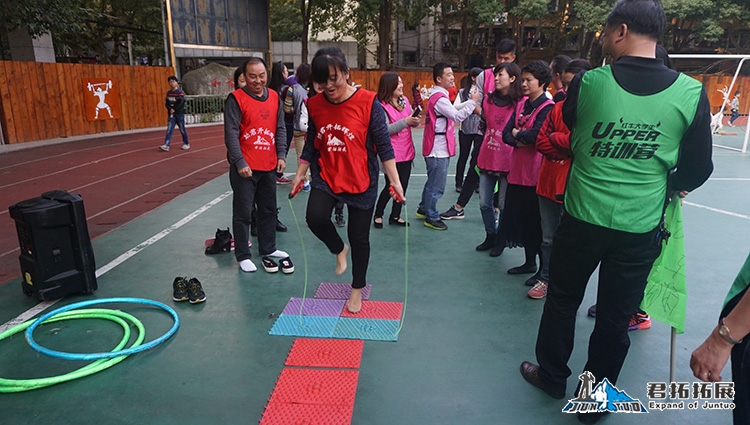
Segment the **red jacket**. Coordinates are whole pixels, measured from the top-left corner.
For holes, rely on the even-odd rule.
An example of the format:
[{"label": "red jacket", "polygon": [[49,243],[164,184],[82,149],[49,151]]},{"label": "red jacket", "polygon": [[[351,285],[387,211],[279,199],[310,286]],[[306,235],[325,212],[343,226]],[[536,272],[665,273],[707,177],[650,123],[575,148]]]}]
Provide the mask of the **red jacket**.
[{"label": "red jacket", "polygon": [[562,195],[565,190],[566,182],[571,160],[570,141],[570,131],[564,123],[562,116],[562,108],[564,100],[555,104],[542,126],[537,138],[536,149],[543,154],[543,158],[536,190],[537,194],[562,204],[562,200],[555,195]]}]

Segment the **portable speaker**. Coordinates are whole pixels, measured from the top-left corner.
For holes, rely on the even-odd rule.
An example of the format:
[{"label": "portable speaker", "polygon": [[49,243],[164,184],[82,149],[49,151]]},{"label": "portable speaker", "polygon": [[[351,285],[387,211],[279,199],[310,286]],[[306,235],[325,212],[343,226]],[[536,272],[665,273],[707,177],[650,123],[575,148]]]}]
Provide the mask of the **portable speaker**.
[{"label": "portable speaker", "polygon": [[29,296],[34,295],[41,300],[50,300],[76,293],[90,293],[97,289],[94,255],[88,231],[83,202],[81,196],[61,190],[45,192],[39,197],[26,200],[9,207],[9,215],[15,222],[21,252],[19,258],[22,275],[22,292]]}]

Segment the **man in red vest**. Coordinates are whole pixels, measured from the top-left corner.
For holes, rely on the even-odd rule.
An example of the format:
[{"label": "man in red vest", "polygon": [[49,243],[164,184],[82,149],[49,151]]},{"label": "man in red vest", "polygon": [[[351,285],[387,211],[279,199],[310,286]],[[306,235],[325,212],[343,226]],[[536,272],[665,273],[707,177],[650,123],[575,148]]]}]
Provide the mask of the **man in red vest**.
[{"label": "man in red vest", "polygon": [[262,58],[252,57],[242,67],[247,86],[236,90],[228,96],[225,106],[225,143],[230,164],[230,183],[233,190],[233,213],[232,220],[235,243],[235,256],[243,272],[253,272],[258,269],[251,259],[252,255],[248,246],[249,228],[253,204],[257,203],[257,223],[259,252],[265,272],[274,273],[280,269],[285,273],[293,273],[294,267],[287,253],[276,249],[276,173],[285,171],[286,134],[282,101],[276,92],[266,88],[267,76],[266,65]]}]

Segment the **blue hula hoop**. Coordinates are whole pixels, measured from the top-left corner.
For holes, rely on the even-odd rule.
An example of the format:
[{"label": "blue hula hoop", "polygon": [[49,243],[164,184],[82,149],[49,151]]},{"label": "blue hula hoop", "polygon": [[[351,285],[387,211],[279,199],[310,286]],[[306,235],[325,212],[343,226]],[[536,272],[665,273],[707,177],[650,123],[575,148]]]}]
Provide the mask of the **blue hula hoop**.
[{"label": "blue hula hoop", "polygon": [[[75,303],[57,309],[41,316],[28,327],[25,332],[25,337],[29,345],[35,350],[43,354],[53,357],[68,360],[82,360],[86,361],[90,360],[109,359],[116,357],[129,355],[150,349],[170,338],[178,329],[180,321],[179,317],[175,311],[170,307],[162,303],[148,299],[136,298],[106,298],[104,299],[92,300]],[[39,345],[33,338],[33,332],[40,324],[56,315],[72,310],[93,305],[106,304],[112,303],[129,303],[149,305],[161,308],[172,316],[174,323],[172,327],[165,334],[154,340],[142,345],[125,349],[110,352],[88,353],[72,353],[52,350]]]}]

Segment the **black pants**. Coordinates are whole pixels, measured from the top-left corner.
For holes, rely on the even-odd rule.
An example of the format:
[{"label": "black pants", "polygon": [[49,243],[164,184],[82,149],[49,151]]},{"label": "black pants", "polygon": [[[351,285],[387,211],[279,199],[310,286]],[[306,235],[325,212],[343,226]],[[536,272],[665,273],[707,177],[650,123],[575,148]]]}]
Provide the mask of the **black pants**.
[{"label": "black pants", "polygon": [[[389,193],[390,180],[387,175],[385,175],[385,185],[378,198],[376,205],[374,217],[383,217],[385,208],[389,200],[392,199]],[[396,167],[400,182],[402,186],[404,194],[405,196],[410,176],[413,160],[409,160],[402,162],[396,162]],[[402,208],[402,204],[397,202],[393,202],[390,217],[396,219],[400,217]]]},{"label": "black pants", "polygon": [[[456,187],[461,187],[467,183],[464,180],[464,172],[476,174],[474,171],[481,143],[483,139],[483,135],[479,134],[466,134],[459,130],[459,155],[457,160],[455,180],[456,184]],[[470,157],[468,172],[466,169],[466,164]],[[474,185],[478,184],[478,176],[475,181]],[[459,202],[459,205],[465,206],[465,203]],[[471,190],[473,191],[476,187]]]},{"label": "black pants", "polygon": [[[732,349],[731,354],[731,363],[732,379],[734,383],[735,396],[733,401],[735,405],[733,412],[733,423],[736,425],[750,423],[750,337],[745,337],[740,344],[735,345]],[[721,313],[720,318],[726,317],[736,306],[745,294],[748,288],[744,290],[729,301]]]},{"label": "black pants", "polygon": [[[347,234],[351,248],[351,267],[353,279],[352,288],[363,288],[366,284],[366,274],[369,262],[370,251],[369,234],[373,208],[365,210],[355,208],[349,205],[348,212]],[[313,234],[324,243],[331,253],[338,254],[344,249],[344,243],[331,220],[331,214],[337,203],[336,199],[320,189],[312,188],[307,205],[306,220]]]},{"label": "black pants", "polygon": [[504,246],[511,240],[511,246],[523,246],[525,254],[525,265],[536,264],[536,256],[539,255],[541,260],[541,245],[542,239],[541,220],[538,197],[535,186],[524,186],[512,184],[508,184],[506,192],[502,219],[496,237],[496,246]]},{"label": "black pants", "polygon": [[235,242],[235,256],[238,262],[252,257],[248,245],[250,224],[253,204],[257,205],[256,223],[258,234],[259,252],[261,256],[273,253],[276,249],[276,171],[254,171],[251,177],[243,178],[239,175],[236,167],[232,165],[229,172],[230,184],[233,190],[232,212],[232,223]]},{"label": "black pants", "polygon": [[606,377],[612,384],[616,383],[630,344],[628,333],[629,320],[639,307],[651,268],[662,247],[655,242],[656,230],[641,234],[624,232],[593,225],[576,219],[565,213],[554,236],[550,264],[550,281],[536,344],[536,354],[540,367],[540,378],[547,384],[558,390],[564,390],[567,378],[572,374],[567,364],[573,349],[576,315],[591,275],[599,265],[596,324],[589,340],[588,357],[584,370],[591,372],[599,383]]}]

